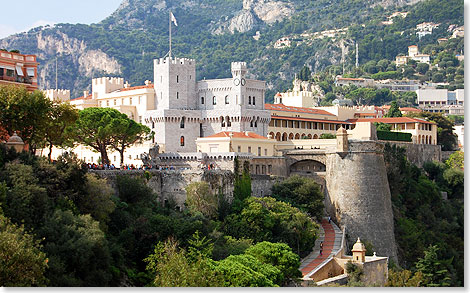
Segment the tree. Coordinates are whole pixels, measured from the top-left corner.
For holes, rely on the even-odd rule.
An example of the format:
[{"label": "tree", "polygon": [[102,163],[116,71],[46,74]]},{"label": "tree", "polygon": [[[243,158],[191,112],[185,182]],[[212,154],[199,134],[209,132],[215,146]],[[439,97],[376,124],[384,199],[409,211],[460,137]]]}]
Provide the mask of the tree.
[{"label": "tree", "polygon": [[122,165],[124,162],[124,153],[125,149],[132,145],[136,143],[140,143],[145,140],[151,139],[151,134],[150,128],[134,121],[123,114],[119,119],[114,119],[112,123],[113,132],[112,135],[111,144],[112,148],[119,152],[120,156],[120,164]]},{"label": "tree", "polygon": [[455,151],[457,152],[452,153],[446,161],[445,164],[450,168],[455,168],[464,169],[464,152],[460,151]]},{"label": "tree", "polygon": [[154,253],[150,255],[144,260],[147,264],[147,270],[154,276],[153,285],[159,287],[210,287],[208,286],[220,287],[225,285],[222,276],[213,269],[215,265],[212,260],[205,258],[199,258],[192,262],[186,257],[186,250],[178,248],[178,242],[171,237],[164,242],[160,242],[155,246]]},{"label": "tree", "polygon": [[233,198],[232,207],[232,211],[236,212],[241,210],[243,208],[244,200],[251,196],[252,189],[251,188],[251,179],[249,167],[249,161],[244,161],[243,166],[243,172],[240,178],[239,171],[239,162],[237,157],[235,161],[234,184]]},{"label": "tree", "polygon": [[450,278],[448,270],[445,268],[445,264],[441,262],[438,258],[437,253],[439,250],[435,244],[434,246],[430,245],[424,253],[424,257],[419,259],[416,265],[417,270],[422,273],[424,278],[423,285],[428,287],[445,286],[443,287],[450,286]]},{"label": "tree", "polygon": [[376,125],[376,130],[379,131],[391,131],[391,127],[393,127],[389,124],[381,122],[374,122],[375,127]]},{"label": "tree", "polygon": [[432,75],[432,81],[435,83],[444,82],[444,75],[442,73],[438,72]]},{"label": "tree", "polygon": [[389,273],[388,280],[386,286],[391,287],[419,287],[422,285],[423,279],[423,274],[420,272],[416,272],[414,275],[411,271],[407,270],[396,271],[390,268]]},{"label": "tree", "polygon": [[121,120],[128,119],[126,115],[119,112],[118,110],[110,108],[87,108],[80,111],[79,116],[74,126],[70,129],[71,133],[69,134],[74,137],[76,141],[90,147],[95,151],[101,153],[101,160],[103,164],[109,164],[109,160],[107,151],[115,140],[114,136],[119,133],[116,130],[115,125],[120,125]]},{"label": "tree", "polygon": [[282,242],[286,243],[299,254],[310,251],[314,244],[316,238],[318,226],[303,212],[287,203],[278,201],[271,197],[266,197],[260,198],[250,197],[245,200],[244,208],[238,213],[234,213],[227,217],[225,223],[225,230],[227,234],[239,238],[243,237],[252,239],[256,242],[266,241],[273,242]]},{"label": "tree", "polygon": [[[29,148],[30,152],[34,153],[36,149],[44,144],[44,132],[47,127],[47,118],[52,106],[52,102],[44,96],[42,92],[38,91],[31,93],[28,92],[25,87],[9,86],[0,86],[0,128],[4,130],[8,136],[12,135],[15,130]],[[1,139],[6,140],[6,136]]]},{"label": "tree", "polygon": [[0,282],[1,286],[10,287],[18,287],[41,286],[46,285],[47,280],[44,276],[48,261],[44,252],[41,251],[41,247],[38,240],[34,240],[33,235],[29,234],[25,231],[23,226],[18,226],[14,224],[7,218],[0,214]]},{"label": "tree", "polygon": [[324,196],[320,189],[320,186],[312,179],[296,175],[288,178],[281,182],[274,184],[271,190],[272,192],[272,196],[278,200],[290,203],[293,206],[298,208],[303,211],[307,212],[310,216],[318,221],[322,219],[323,215],[324,203],[323,205]]},{"label": "tree", "polygon": [[304,66],[301,70],[298,76],[299,79],[303,81],[307,81],[310,80],[311,76],[311,72],[309,68],[310,67]]},{"label": "tree", "polygon": [[282,275],[281,278],[282,282],[278,285],[285,285],[291,280],[296,280],[303,276],[299,269],[300,264],[300,260],[298,255],[294,253],[288,245],[284,243],[274,243],[263,241],[249,248],[245,252],[245,254],[252,255],[260,261],[264,263],[268,263],[279,269]]},{"label": "tree", "polygon": [[418,65],[416,65],[416,69],[419,73],[424,74],[427,72],[428,72],[429,68],[429,64],[425,63],[420,63],[422,62],[418,63]]},{"label": "tree", "polygon": [[40,236],[45,238],[44,243],[44,250],[49,258],[49,269],[46,273],[51,286],[107,286],[110,279],[110,263],[111,259],[108,248],[108,243],[104,234],[100,229],[97,221],[93,220],[90,215],[75,215],[70,211],[57,210],[46,220],[45,224],[38,233]]},{"label": "tree", "polygon": [[48,158],[51,159],[52,150],[53,146],[66,146],[71,138],[66,133],[66,129],[74,124],[78,117],[78,111],[73,106],[68,103],[53,103],[50,111],[48,114],[44,133],[45,137],[45,141],[48,146],[49,150]]},{"label": "tree", "polygon": [[209,185],[207,182],[204,181],[200,182],[192,182],[185,188],[187,197],[185,202],[187,206],[192,213],[200,212],[206,217],[211,218],[215,218],[217,215],[218,204],[218,200],[216,196],[210,192]]},{"label": "tree", "polygon": [[327,133],[322,133],[319,137],[319,139],[335,139],[336,137],[336,135],[335,134]]},{"label": "tree", "polygon": [[89,214],[96,220],[100,222],[100,226],[104,228],[106,223],[109,221],[109,215],[113,212],[115,208],[115,204],[111,197],[114,195],[114,191],[108,183],[106,179],[100,179],[95,175],[90,173],[86,173],[86,183],[85,188],[86,192],[83,196],[79,198],[77,205],[80,210],[82,214]]},{"label": "tree", "polygon": [[392,101],[390,108],[388,112],[385,116],[388,117],[402,117],[402,114],[398,106],[396,101]]}]

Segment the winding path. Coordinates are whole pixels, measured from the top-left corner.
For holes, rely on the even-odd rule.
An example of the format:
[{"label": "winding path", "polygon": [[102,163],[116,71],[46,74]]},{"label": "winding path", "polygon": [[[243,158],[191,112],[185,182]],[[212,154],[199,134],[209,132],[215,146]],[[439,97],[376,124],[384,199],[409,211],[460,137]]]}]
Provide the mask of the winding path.
[{"label": "winding path", "polygon": [[[317,240],[315,244],[314,250],[306,257],[302,260],[301,264],[300,269],[304,277],[310,274],[320,265],[325,262],[337,252],[340,248],[341,244],[342,232],[333,222],[329,223],[327,218],[323,218],[321,222],[321,229],[320,236]],[[323,252],[320,256],[320,244],[323,240]]]}]

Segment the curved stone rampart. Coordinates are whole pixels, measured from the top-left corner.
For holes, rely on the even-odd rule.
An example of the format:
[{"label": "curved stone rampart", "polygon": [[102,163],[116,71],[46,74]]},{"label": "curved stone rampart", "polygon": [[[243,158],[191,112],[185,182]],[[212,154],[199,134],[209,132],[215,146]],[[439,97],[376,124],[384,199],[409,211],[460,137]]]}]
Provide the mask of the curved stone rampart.
[{"label": "curved stone rampart", "polygon": [[378,255],[385,255],[397,262],[397,254],[394,236],[394,225],[390,193],[383,155],[384,144],[374,141],[349,141],[349,152],[338,153],[332,152],[326,154],[327,159],[326,182],[327,186],[326,201],[326,207],[330,215],[337,219],[341,226],[347,225],[348,229],[348,235],[353,239],[358,237],[370,241]]}]

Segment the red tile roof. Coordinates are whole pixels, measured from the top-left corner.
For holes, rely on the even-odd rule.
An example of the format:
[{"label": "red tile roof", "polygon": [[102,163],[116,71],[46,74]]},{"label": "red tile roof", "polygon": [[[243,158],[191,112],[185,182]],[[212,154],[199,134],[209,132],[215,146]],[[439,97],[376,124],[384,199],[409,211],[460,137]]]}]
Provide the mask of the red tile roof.
[{"label": "red tile roof", "polygon": [[223,131],[210,136],[204,137],[205,138],[209,138],[226,137],[230,137],[230,134],[232,134],[232,137],[237,138],[246,138],[263,139],[267,139],[266,137],[256,134],[257,133],[246,131],[248,132],[239,132],[227,131]]},{"label": "red tile roof", "polygon": [[425,119],[406,117],[388,117],[384,118],[367,118],[349,119],[348,121],[355,124],[357,122],[376,122],[380,123],[380,122],[389,124],[394,123],[416,123],[416,122],[420,123],[431,124],[436,124],[436,123],[424,120]]},{"label": "red tile roof", "polygon": [[321,119],[306,118],[296,117],[280,116],[272,115],[271,118],[274,119],[278,119],[289,120],[298,121],[317,122],[329,123],[344,124],[351,124],[350,122],[346,121],[331,120]]},{"label": "red tile roof", "polygon": [[92,94],[89,94],[88,96],[84,98],[84,96],[83,96],[76,98],[70,100],[88,100],[92,98]]},{"label": "red tile roof", "polygon": [[150,85],[146,85],[136,86],[132,87],[124,88],[117,90],[117,92],[127,91],[140,89],[149,88],[153,88],[154,86],[154,84],[148,84]]},{"label": "red tile roof", "polygon": [[324,115],[335,116],[335,115],[331,113],[324,110],[309,108],[303,107],[299,107],[287,106],[283,104],[265,104],[265,109],[268,110],[284,111],[293,112],[305,113],[318,114]]}]

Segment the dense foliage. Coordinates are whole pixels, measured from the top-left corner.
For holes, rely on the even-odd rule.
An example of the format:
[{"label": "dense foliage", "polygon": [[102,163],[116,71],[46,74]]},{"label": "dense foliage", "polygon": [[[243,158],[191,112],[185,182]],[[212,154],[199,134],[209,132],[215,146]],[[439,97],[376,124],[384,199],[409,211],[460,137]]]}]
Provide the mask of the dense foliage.
[{"label": "dense foliage", "polygon": [[[425,165],[423,170],[408,162],[404,154],[404,149],[386,144],[385,157],[394,213],[395,227],[395,236],[399,249],[399,265],[405,269],[414,272],[422,272],[424,280],[419,281],[421,285],[462,286],[464,269],[463,259],[464,247],[463,173],[455,173],[455,180],[445,176],[446,172],[454,172],[448,170],[454,170],[441,163],[430,162]],[[441,192],[448,192],[448,199],[443,199]],[[429,280],[430,273],[436,276]],[[428,248],[432,245],[438,248]],[[431,260],[435,264],[428,264]],[[392,278],[399,278],[396,274]]]}]

